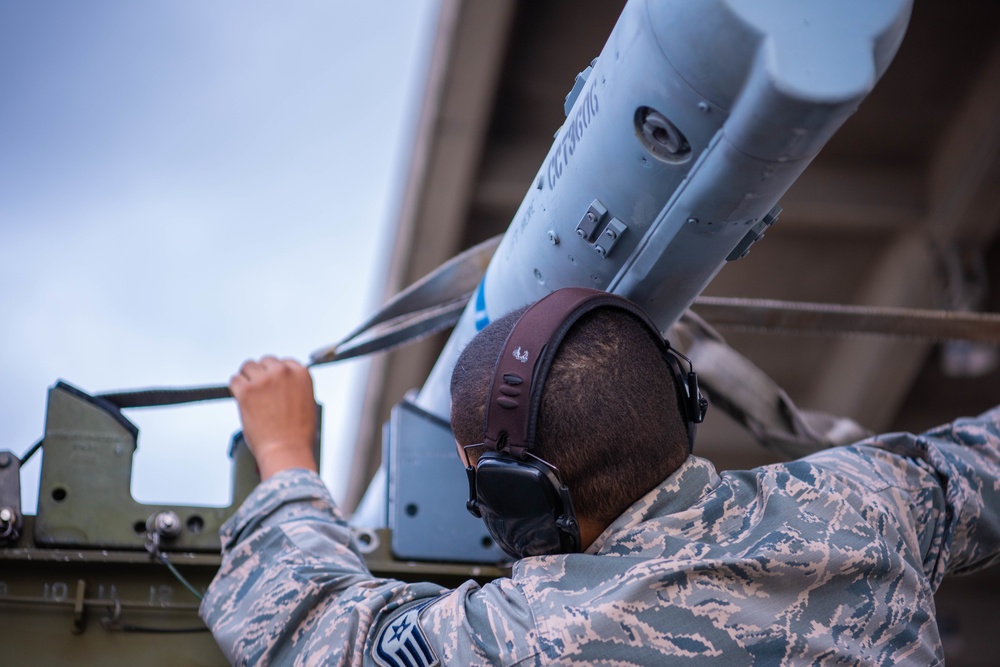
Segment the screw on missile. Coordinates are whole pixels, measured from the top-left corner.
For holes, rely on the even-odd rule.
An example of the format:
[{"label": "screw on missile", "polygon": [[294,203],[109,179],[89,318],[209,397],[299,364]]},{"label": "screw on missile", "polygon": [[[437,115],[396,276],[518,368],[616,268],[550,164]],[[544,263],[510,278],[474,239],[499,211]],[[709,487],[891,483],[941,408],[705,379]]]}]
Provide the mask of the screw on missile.
[{"label": "screw on missile", "polygon": [[[553,230],[549,230],[547,235],[549,240],[552,245],[558,245],[560,241],[558,234]],[[578,232],[582,237],[582,233],[579,229]]]}]

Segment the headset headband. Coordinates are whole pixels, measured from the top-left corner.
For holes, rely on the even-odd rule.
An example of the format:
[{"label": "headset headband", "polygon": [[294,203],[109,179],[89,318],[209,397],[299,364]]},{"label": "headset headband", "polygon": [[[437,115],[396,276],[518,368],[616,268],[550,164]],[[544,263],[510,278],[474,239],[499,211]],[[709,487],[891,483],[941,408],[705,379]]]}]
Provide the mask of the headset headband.
[{"label": "headset headband", "polygon": [[[523,458],[525,450],[533,449],[541,397],[549,369],[564,337],[579,319],[593,310],[604,307],[612,307],[627,312],[645,323],[664,351],[672,351],[657,327],[643,311],[629,300],[614,294],[587,288],[572,287],[558,290],[544,297],[527,309],[515,324],[497,361],[484,416],[484,443],[488,449],[508,451],[517,458]],[[701,422],[701,409],[693,419],[686,401],[681,401],[680,408],[689,424],[689,435],[693,430],[692,422]],[[696,385],[687,389],[689,397],[693,393],[696,403],[699,398]]]}]

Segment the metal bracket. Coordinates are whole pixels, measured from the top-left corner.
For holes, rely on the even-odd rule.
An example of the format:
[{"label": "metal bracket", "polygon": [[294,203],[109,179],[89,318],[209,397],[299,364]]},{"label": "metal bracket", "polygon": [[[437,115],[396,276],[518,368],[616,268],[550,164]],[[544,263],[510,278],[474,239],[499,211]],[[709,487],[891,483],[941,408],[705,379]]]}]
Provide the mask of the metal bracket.
[{"label": "metal bracket", "polygon": [[578,236],[589,243],[593,242],[599,226],[604,220],[608,213],[607,208],[599,201],[595,199],[590,205],[587,211],[581,219],[577,226],[576,231]]},{"label": "metal bracket", "polygon": [[616,218],[612,218],[608,223],[604,230],[594,242],[594,248],[598,255],[603,258],[610,254],[613,249],[627,229],[626,225]]},{"label": "metal bracket", "polygon": [[749,252],[752,245],[763,238],[766,231],[777,219],[782,209],[779,205],[775,205],[764,217],[751,228],[727,257],[725,261],[733,261],[745,257]]},{"label": "metal bracket", "polygon": [[609,211],[600,201],[595,199],[589,206],[587,211],[581,219],[576,228],[577,235],[592,246],[597,254],[603,258],[608,256],[628,228],[623,222],[613,217],[609,218]]},{"label": "metal bracket", "polygon": [[[232,503],[227,507],[149,505],[137,502],[131,495],[132,463],[138,440],[138,429],[113,405],[60,381],[49,392],[49,396],[37,516],[34,523],[34,537],[36,545],[117,549],[145,549],[150,517],[173,517],[176,536],[159,545],[160,550],[185,551],[219,551],[218,531],[224,521],[232,515],[259,480],[256,465],[240,434],[234,437],[232,451]],[[320,447],[317,429],[316,451]]]},{"label": "metal bracket", "polygon": [[576,75],[572,89],[566,96],[564,103],[564,112],[567,117],[584,87],[597,62],[597,58],[594,58],[589,66]]},{"label": "metal bracket", "polygon": [[456,453],[454,437],[448,424],[405,399],[393,408],[388,426],[383,459],[387,463],[388,483],[388,517],[391,530],[391,552],[398,559],[452,562],[497,563],[507,558],[492,540],[482,521],[471,516],[466,509],[468,493],[464,471]]}]

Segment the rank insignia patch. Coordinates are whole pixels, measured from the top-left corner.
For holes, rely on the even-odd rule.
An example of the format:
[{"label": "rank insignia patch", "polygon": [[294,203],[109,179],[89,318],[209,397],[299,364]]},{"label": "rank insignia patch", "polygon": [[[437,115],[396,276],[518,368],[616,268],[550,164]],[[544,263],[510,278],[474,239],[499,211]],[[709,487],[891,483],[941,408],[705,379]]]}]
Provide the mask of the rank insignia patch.
[{"label": "rank insignia patch", "polygon": [[419,613],[426,603],[408,609],[405,613],[386,624],[381,630],[375,641],[373,657],[378,664],[384,667],[433,667],[439,664],[439,660],[428,642],[419,624]]}]

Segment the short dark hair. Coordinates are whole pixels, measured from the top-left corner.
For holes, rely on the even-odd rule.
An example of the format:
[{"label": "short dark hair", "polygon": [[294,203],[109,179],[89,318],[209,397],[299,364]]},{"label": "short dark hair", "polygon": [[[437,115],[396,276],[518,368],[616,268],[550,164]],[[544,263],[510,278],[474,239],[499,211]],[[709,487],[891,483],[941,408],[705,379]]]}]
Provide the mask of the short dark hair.
[{"label": "short dark hair", "polygon": [[[678,405],[675,382],[660,349],[651,336],[656,335],[633,316],[614,308],[599,308],[583,316],[567,333],[552,363],[542,396],[534,454],[555,466],[570,491],[578,515],[608,524],[683,464],[688,452],[687,430]],[[470,341],[458,359],[451,380],[452,409],[451,418],[456,441],[462,446],[483,442],[484,412],[495,363],[513,326],[526,307],[495,320]],[[468,449],[470,461],[477,460],[483,448]]]}]

